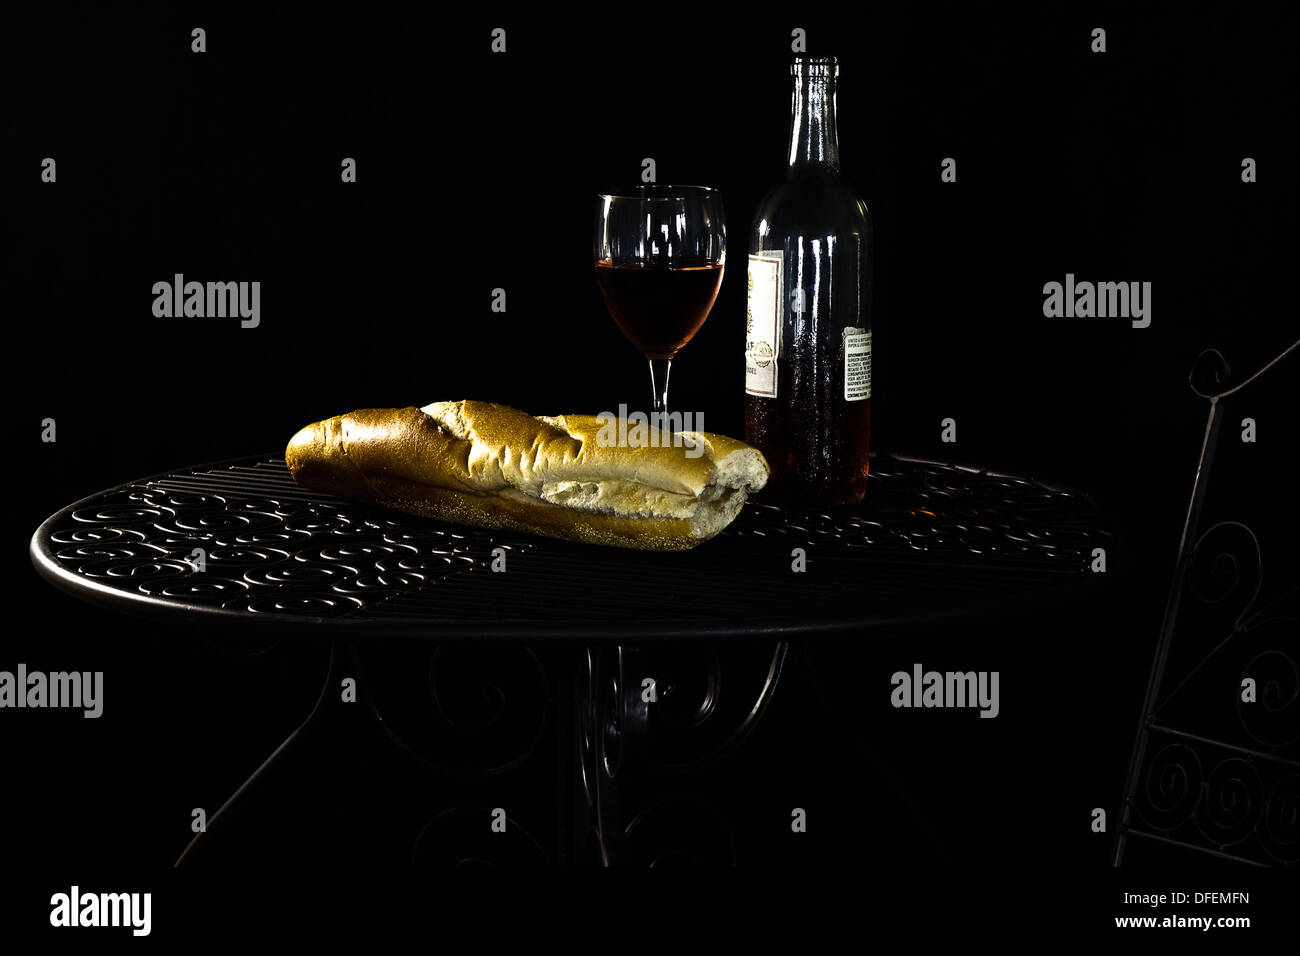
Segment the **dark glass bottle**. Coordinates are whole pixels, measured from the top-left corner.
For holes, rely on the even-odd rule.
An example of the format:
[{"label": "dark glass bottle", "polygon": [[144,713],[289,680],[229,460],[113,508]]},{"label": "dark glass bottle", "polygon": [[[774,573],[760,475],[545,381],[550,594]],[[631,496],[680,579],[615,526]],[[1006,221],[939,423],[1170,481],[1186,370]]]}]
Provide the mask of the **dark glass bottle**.
[{"label": "dark glass bottle", "polygon": [[792,65],[793,91],[787,177],[761,202],[749,236],[745,438],[765,455],[774,472],[762,499],[809,507],[854,503],[864,496],[867,481],[870,429],[872,227],[865,203],[841,180],[836,121],[836,58],[797,57]]}]

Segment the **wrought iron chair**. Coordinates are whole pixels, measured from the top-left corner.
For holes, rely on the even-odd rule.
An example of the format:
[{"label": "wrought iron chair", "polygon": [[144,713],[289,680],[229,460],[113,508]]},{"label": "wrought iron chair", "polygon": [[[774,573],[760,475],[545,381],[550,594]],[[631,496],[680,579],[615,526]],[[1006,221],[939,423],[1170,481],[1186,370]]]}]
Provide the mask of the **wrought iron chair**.
[{"label": "wrought iron chair", "polygon": [[1296,450],[1296,382],[1300,372],[1300,342],[1294,343],[1249,377],[1231,385],[1227,363],[1216,349],[1200,354],[1188,379],[1193,390],[1210,403],[1203,442],[1162,627],[1130,763],[1113,858],[1114,865],[1219,858],[1260,866],[1290,866],[1300,863],[1300,557],[1295,544],[1300,521],[1285,476]]}]

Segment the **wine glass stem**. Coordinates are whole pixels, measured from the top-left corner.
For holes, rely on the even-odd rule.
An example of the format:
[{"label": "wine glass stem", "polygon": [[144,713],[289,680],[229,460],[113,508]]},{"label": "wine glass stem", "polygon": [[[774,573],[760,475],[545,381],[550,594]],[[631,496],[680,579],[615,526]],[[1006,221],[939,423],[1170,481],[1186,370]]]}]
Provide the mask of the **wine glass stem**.
[{"label": "wine glass stem", "polygon": [[649,359],[653,400],[653,410],[664,416],[667,416],[667,392],[669,375],[672,359],[653,359]]}]

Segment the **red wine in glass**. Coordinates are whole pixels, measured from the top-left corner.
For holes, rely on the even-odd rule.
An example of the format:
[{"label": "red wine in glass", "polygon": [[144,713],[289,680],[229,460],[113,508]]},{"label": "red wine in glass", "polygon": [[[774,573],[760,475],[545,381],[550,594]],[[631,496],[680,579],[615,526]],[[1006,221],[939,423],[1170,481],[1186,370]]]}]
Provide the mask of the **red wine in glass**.
[{"label": "red wine in glass", "polygon": [[653,411],[667,413],[667,379],[673,356],[692,339],[709,315],[720,288],[725,265],[725,223],[720,195],[713,188],[694,186],[649,185],[623,195],[607,194],[598,195],[594,249],[596,278],[608,310],[624,335],[640,350],[650,363]]},{"label": "red wine in glass", "polygon": [[609,259],[596,263],[597,279],[608,309],[622,332],[649,359],[671,359],[696,333],[709,315],[720,287],[723,273],[723,263],[685,263],[659,267],[652,264],[614,264]]}]

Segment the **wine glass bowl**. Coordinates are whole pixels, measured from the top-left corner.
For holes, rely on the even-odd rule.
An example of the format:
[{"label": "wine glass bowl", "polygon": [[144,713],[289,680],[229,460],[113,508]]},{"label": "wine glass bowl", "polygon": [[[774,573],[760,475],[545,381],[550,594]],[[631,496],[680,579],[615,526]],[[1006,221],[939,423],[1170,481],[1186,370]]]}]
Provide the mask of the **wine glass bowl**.
[{"label": "wine glass bowl", "polygon": [[625,194],[600,194],[597,199],[594,250],[596,279],[607,308],[618,327],[650,362],[654,411],[666,412],[667,378],[673,356],[692,339],[707,318],[719,291],[725,265],[725,222],[720,194],[713,188],[698,186],[648,185]]}]

